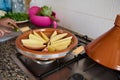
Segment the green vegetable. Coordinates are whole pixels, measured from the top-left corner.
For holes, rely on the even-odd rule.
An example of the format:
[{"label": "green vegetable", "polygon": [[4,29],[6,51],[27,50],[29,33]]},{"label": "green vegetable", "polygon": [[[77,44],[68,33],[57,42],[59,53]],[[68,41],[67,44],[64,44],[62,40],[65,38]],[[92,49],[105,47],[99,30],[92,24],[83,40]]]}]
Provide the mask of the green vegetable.
[{"label": "green vegetable", "polygon": [[6,15],[1,18],[10,18],[16,21],[22,21],[30,19],[29,18],[28,14],[24,13],[19,13],[7,12],[9,13],[5,14]]},{"label": "green vegetable", "polygon": [[38,15],[43,16],[51,16],[52,15],[52,11],[51,7],[46,6],[42,6],[44,7],[41,7],[41,9],[39,13],[38,14]]},{"label": "green vegetable", "polygon": [[19,30],[20,29],[16,27],[14,28],[15,32],[18,32]]},{"label": "green vegetable", "polygon": [[59,21],[59,20],[55,18],[56,17],[52,15],[52,8],[45,5],[46,6],[41,7],[41,9],[38,13],[37,15],[42,16],[47,16],[51,18],[53,20],[57,22]]}]

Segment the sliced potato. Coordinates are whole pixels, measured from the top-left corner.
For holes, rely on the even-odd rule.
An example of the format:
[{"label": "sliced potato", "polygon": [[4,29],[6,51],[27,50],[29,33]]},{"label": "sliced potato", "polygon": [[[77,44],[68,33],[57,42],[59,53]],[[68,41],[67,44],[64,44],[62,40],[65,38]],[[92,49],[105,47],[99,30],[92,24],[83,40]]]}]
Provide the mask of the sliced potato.
[{"label": "sliced potato", "polygon": [[47,46],[45,45],[43,45],[40,41],[32,39],[23,39],[20,41],[24,44],[22,45],[30,49],[39,50],[44,48],[45,47]]},{"label": "sliced potato", "polygon": [[19,29],[23,32],[25,32],[30,30],[30,27],[28,26],[26,26]]},{"label": "sliced potato", "polygon": [[63,50],[67,48],[69,46],[66,44],[64,45],[60,45],[60,46],[55,48],[56,51]]},{"label": "sliced potato", "polygon": [[52,34],[50,38],[52,38],[57,35],[57,31],[55,30]]},{"label": "sliced potato", "polygon": [[37,36],[37,37],[41,37],[37,32],[33,31],[33,34]]},{"label": "sliced potato", "polygon": [[37,44],[42,45],[43,43],[41,41],[33,39],[22,39],[21,41],[22,43],[31,44]]},{"label": "sliced potato", "polygon": [[49,47],[55,48],[56,51],[65,49],[70,45],[71,41],[71,39],[68,39],[68,40],[58,43],[49,45]]},{"label": "sliced potato", "polygon": [[48,51],[52,52],[55,51],[55,48],[51,46],[49,46],[47,47]]},{"label": "sliced potato", "polygon": [[55,47],[59,47],[61,45],[69,45],[71,42],[71,40],[67,40],[59,43],[49,45]]},{"label": "sliced potato", "polygon": [[63,34],[59,34],[50,39],[50,42],[56,41],[61,39],[67,35],[67,33],[61,33]]},{"label": "sliced potato", "polygon": [[[42,39],[43,40],[45,40],[44,38],[40,36],[37,32],[33,31],[33,34]],[[45,36],[44,33],[43,35]],[[48,37],[48,39],[49,39],[49,38]],[[46,41],[46,42],[47,42],[48,41]]]},{"label": "sliced potato", "polygon": [[42,38],[48,42],[49,40],[50,39],[46,36],[48,35],[46,35],[42,32],[40,32],[42,37],[44,37]]},{"label": "sliced potato", "polygon": [[67,37],[56,41],[51,42],[51,44],[55,44],[63,42],[67,40],[71,40],[72,38],[72,36],[69,36],[71,37]]},{"label": "sliced potato", "polygon": [[46,45],[41,45],[31,44],[23,43],[24,46],[30,49],[36,50],[40,50],[46,47]]},{"label": "sliced potato", "polygon": [[66,49],[70,44],[71,41],[68,41],[68,42],[62,45],[59,45],[59,47],[55,47],[56,52],[57,51]]},{"label": "sliced potato", "polygon": [[46,43],[46,41],[41,37],[39,37],[33,34],[29,34],[29,39],[33,39],[41,41],[41,43]]}]

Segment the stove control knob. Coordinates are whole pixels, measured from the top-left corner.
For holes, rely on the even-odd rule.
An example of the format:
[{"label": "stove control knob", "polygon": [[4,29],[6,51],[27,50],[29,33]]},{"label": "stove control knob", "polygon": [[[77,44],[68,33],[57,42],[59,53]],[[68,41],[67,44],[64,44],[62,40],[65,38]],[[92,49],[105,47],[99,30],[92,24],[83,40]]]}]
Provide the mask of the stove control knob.
[{"label": "stove control knob", "polygon": [[68,80],[85,80],[83,76],[83,75],[80,74],[80,73],[76,73],[74,74],[71,76],[70,76]]}]

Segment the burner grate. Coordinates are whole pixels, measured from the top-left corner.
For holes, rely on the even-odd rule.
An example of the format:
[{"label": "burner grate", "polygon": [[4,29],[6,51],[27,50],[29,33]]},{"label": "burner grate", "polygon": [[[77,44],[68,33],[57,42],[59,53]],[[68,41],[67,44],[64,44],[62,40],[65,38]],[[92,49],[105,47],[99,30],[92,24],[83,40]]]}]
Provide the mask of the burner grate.
[{"label": "burner grate", "polygon": [[[52,63],[43,65],[38,64],[30,59],[27,58],[18,53],[17,55],[16,53],[17,59],[21,60],[19,61],[23,61],[22,62],[28,69],[32,74],[35,74],[33,75],[41,79],[42,78],[43,78],[55,72],[64,68],[65,67],[69,68],[67,69],[73,69],[69,67],[69,65],[78,61],[81,59],[86,58],[84,57],[88,55],[85,54],[81,55],[80,54],[76,57],[70,54],[68,54],[65,58],[59,59]],[[35,67],[31,69],[32,68],[28,66],[32,66],[33,64]],[[70,57],[71,55],[72,57],[68,59],[67,57]],[[40,69],[40,73],[39,71]]]},{"label": "burner grate", "polygon": [[78,46],[83,45],[85,45],[89,43],[90,42],[92,41],[86,36],[87,35],[81,36],[77,34],[74,35],[78,38]]}]

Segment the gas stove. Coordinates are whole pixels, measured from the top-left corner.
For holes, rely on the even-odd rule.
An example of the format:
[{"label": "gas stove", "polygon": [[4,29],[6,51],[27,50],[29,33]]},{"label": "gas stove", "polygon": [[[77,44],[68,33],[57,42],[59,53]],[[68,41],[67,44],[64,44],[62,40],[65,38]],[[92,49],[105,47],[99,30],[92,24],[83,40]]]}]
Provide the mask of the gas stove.
[{"label": "gas stove", "polygon": [[[24,56],[19,53],[18,53],[15,55],[11,55],[12,58],[21,69],[23,70],[30,80],[120,80],[120,75],[119,77],[120,72],[118,71],[113,70],[105,67],[95,62],[87,56],[87,54],[85,53],[77,55],[78,56],[71,55],[72,52],[69,52],[64,58],[58,59],[51,63],[45,64],[40,64],[37,62]],[[84,46],[87,45],[87,44],[92,41],[86,36],[83,36],[76,33],[74,33],[78,39],[78,45],[76,46],[82,46],[80,45]]]}]

